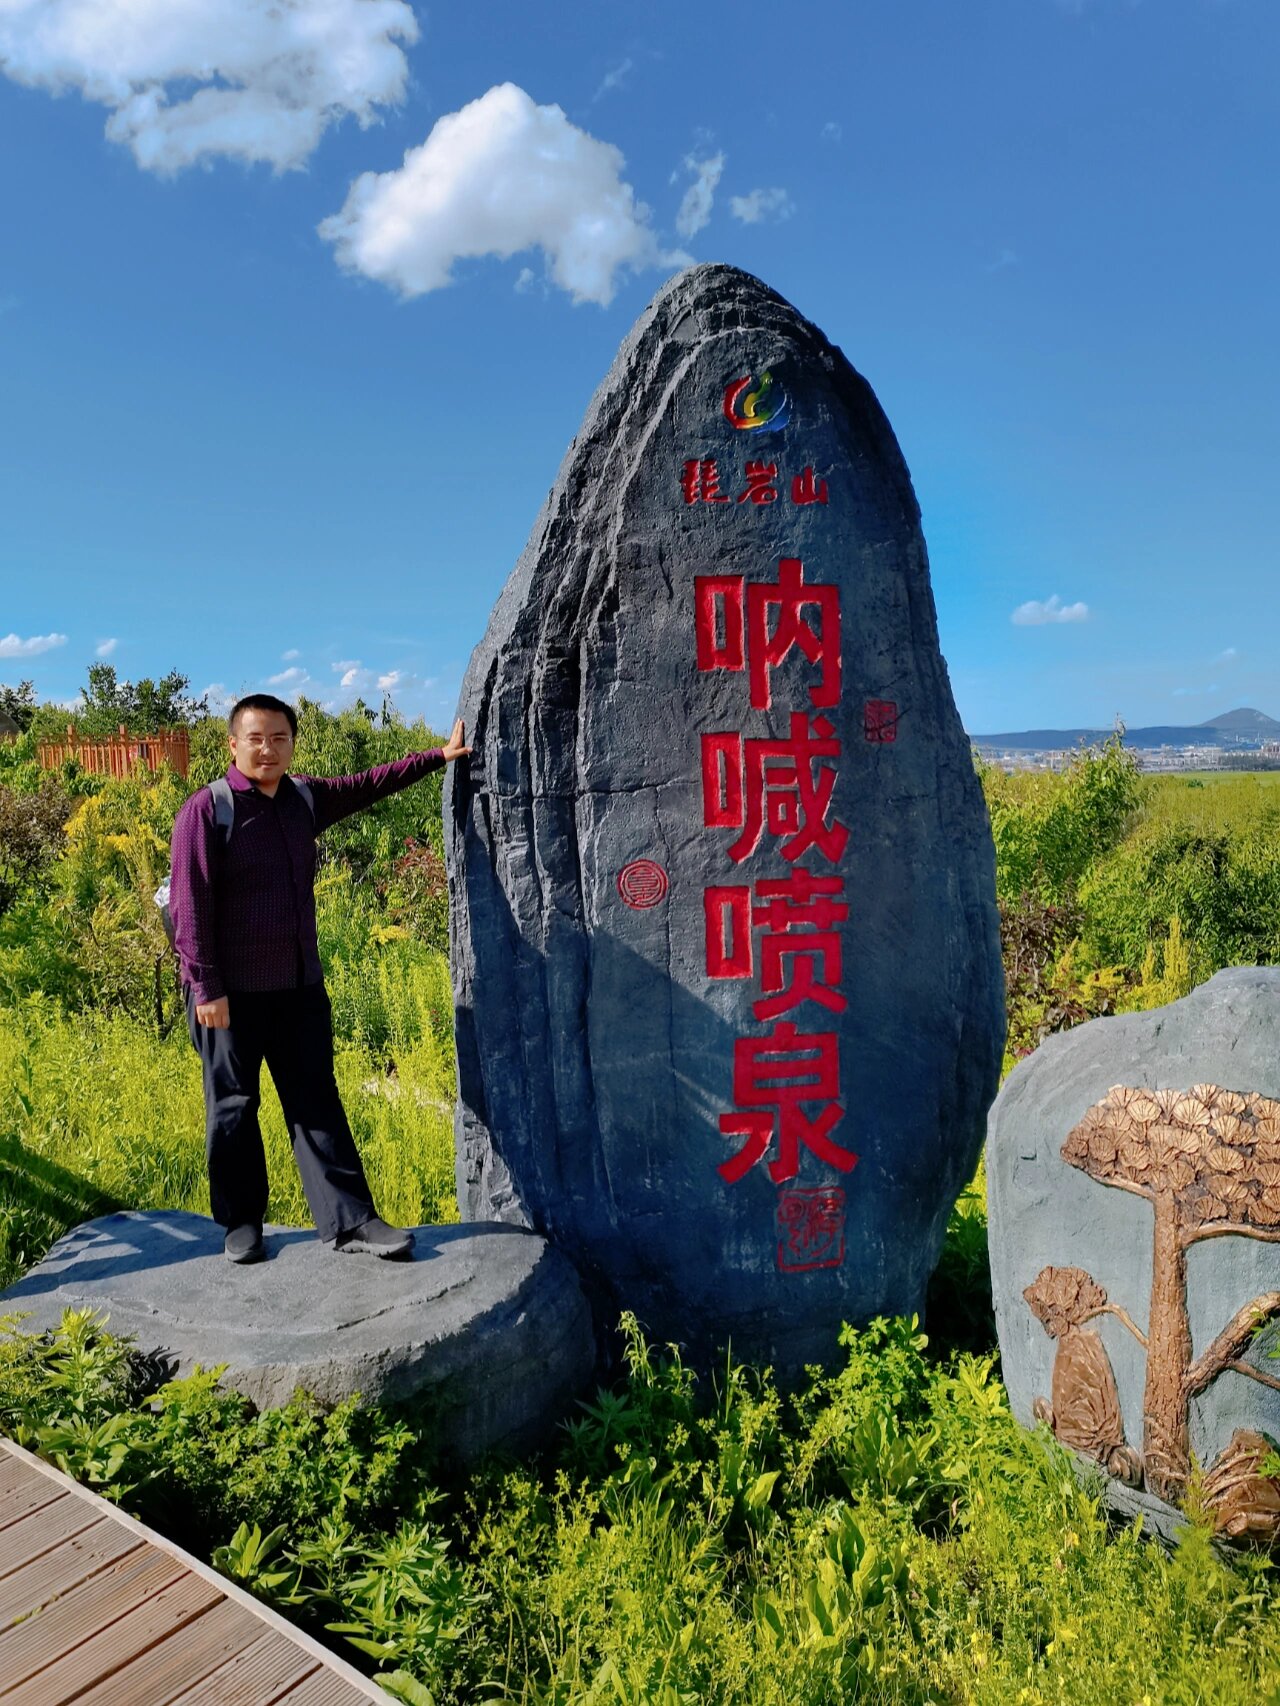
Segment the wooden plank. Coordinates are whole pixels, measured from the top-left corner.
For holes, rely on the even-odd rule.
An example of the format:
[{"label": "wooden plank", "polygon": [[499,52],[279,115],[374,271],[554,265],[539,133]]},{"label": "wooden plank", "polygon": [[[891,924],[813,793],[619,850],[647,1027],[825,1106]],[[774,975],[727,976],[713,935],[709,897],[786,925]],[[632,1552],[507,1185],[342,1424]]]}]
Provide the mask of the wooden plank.
[{"label": "wooden plank", "polygon": [[32,1512],[53,1503],[56,1498],[67,1496],[54,1485],[37,1477],[28,1484],[16,1487],[0,1496],[0,1553],[7,1544],[4,1532],[11,1524],[21,1520]]},{"label": "wooden plank", "polygon": [[206,1677],[228,1659],[252,1645],[259,1633],[252,1615],[236,1603],[224,1598],[165,1640],[135,1658],[94,1687],[75,1696],[75,1706],[133,1706],[159,1706]]},{"label": "wooden plank", "polygon": [[294,1688],[279,1697],[278,1706],[352,1706],[363,1697],[356,1692],[346,1680],[332,1673],[320,1670]]},{"label": "wooden plank", "polygon": [[170,1706],[269,1706],[294,1686],[319,1668],[319,1661],[285,1637],[269,1630],[248,1647],[166,1704]]},{"label": "wooden plank", "polygon": [[0,1634],[0,1698],[8,1699],[6,1691],[97,1634],[177,1580],[181,1573],[172,1568],[172,1561],[153,1556],[140,1547],[68,1593],[57,1598]]},{"label": "wooden plank", "polygon": [[[221,1599],[214,1588],[188,1572],[70,1650],[59,1653],[65,1642],[52,1646],[45,1663],[22,1682],[13,1684],[8,1673],[0,1689],[6,1706],[66,1706],[81,1699],[85,1691],[121,1669],[131,1660],[174,1636]],[[35,1633],[46,1619],[37,1616],[29,1625]],[[246,1621],[246,1640],[253,1639],[253,1627]]]},{"label": "wooden plank", "polygon": [[33,1484],[39,1479],[38,1472],[7,1451],[0,1450],[0,1497],[12,1490]]},{"label": "wooden plank", "polygon": [[[7,1452],[98,1516],[146,1547],[146,1556],[164,1555],[180,1568],[209,1583],[234,1605],[239,1605],[252,1621],[255,1639],[270,1631],[310,1661],[312,1667],[347,1682],[346,1701],[373,1701],[385,1706],[387,1695],[352,1665],[264,1603],[256,1600],[237,1584],[219,1575],[210,1565],[184,1551],[177,1543],[128,1518],[117,1508],[12,1442],[0,1441],[0,1454]],[[117,1699],[110,1706],[154,1706],[154,1702]],[[4,1636],[0,1633],[0,1679],[5,1679]],[[78,1633],[81,1640],[96,1632],[94,1625]],[[268,1706],[267,1700],[253,1702],[253,1706]],[[121,1614],[132,1606],[119,1606],[116,1613]],[[0,1579],[0,1591],[8,1584]],[[226,1663],[227,1654],[217,1662]]]},{"label": "wooden plank", "polygon": [[79,1534],[64,1542],[0,1580],[0,1630],[58,1596],[68,1592],[106,1566],[139,1548],[141,1538],[104,1517]]},{"label": "wooden plank", "polygon": [[66,1494],[38,1508],[0,1532],[0,1580],[101,1520],[92,1508]]}]

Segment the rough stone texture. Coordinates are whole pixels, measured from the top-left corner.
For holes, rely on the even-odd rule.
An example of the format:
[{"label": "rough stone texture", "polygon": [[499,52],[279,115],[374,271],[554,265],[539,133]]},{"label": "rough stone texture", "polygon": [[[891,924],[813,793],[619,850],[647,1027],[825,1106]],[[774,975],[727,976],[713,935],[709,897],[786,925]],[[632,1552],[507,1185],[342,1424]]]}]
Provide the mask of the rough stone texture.
[{"label": "rough stone texture", "polygon": [[[1171,1091],[1210,1085],[1280,1100],[1280,970],[1244,968],[1222,972],[1186,998],[1153,1012],[1100,1019],[1048,1040],[1010,1075],[991,1112],[986,1150],[993,1291],[1004,1375],[1015,1415],[1030,1426],[1034,1400],[1050,1392],[1056,1346],[1024,1300],[1023,1291],[1047,1267],[1083,1269],[1145,1332],[1151,1328],[1154,1214],[1152,1201],[1105,1184],[1062,1158],[1063,1142],[1091,1108],[1119,1085]],[[1186,1297],[1192,1356],[1200,1356],[1243,1305],[1280,1287],[1280,1243],[1230,1233],[1190,1244],[1186,1251]],[[1228,1368],[1190,1402],[1190,1446],[1203,1467],[1211,1467],[1239,1428],[1280,1437],[1280,1393]],[[1088,1324],[1101,1338],[1112,1364],[1129,1447],[1143,1450],[1147,1355],[1133,1336],[1114,1315],[1102,1314]],[[1279,1338],[1274,1320],[1242,1353],[1243,1361],[1275,1377],[1280,1367],[1266,1355]],[[1129,1513],[1151,1512],[1159,1501],[1112,1482],[1113,1503]],[[1172,1514],[1166,1502],[1161,1528],[1170,1533]]]},{"label": "rough stone texture", "polygon": [[299,1385],[329,1403],[360,1393],[369,1402],[416,1399],[427,1405],[433,1438],[445,1458],[465,1463],[491,1447],[518,1449],[538,1439],[570,1409],[591,1378],[595,1358],[590,1313],[571,1265],[536,1235],[502,1224],[418,1227],[413,1260],[396,1262],[336,1253],[309,1231],[267,1226],[268,1261],[236,1267],[223,1258],[221,1229],[205,1216],[176,1212],[123,1212],[86,1222],[59,1240],[42,1262],[0,1296],[0,1311],[30,1311],[26,1331],[54,1327],[67,1307],[105,1310],[113,1331],[135,1337],[139,1349],[172,1357],[181,1371],[227,1363],[226,1382],[264,1408],[284,1404]]},{"label": "rough stone texture", "polygon": [[[791,1370],[832,1354],[840,1321],[920,1309],[951,1204],[976,1159],[1003,1041],[1003,994],[989,825],[941,657],[917,502],[896,440],[868,385],[819,331],[755,278],[724,266],[700,266],[673,279],[636,324],[596,396],[466,674],[461,705],[476,753],[445,780],[459,1070],[458,1181],[464,1217],[494,1217],[538,1229],[575,1259],[605,1320],[629,1306],[651,1332],[703,1354],[731,1339],[736,1352]],[[843,1117],[831,1140],[859,1158],[849,1173],[800,1144],[798,1177],[771,1179],[781,1134],[743,1179],[727,1184],[716,1171],[746,1143],[719,1126],[735,1108],[735,1039],[763,1037],[760,931],[750,978],[709,978],[704,890],[785,877],[792,868],[770,828],[740,864],[729,857],[737,830],[705,827],[701,737],[724,732],[786,740],[800,712],[829,718],[840,747],[827,823],[851,832],[840,857],[809,849],[799,863],[844,880],[843,973],[818,969],[848,1000],[842,1013],[808,1000],[780,1019],[837,1039]],[[825,711],[810,701],[824,666],[794,650],[772,670],[772,706],[752,708],[747,670],[699,669],[695,641],[695,576],[745,576],[747,587],[779,583],[781,559],[801,559],[805,580],[840,592],[843,673],[839,702]],[[727,385],[768,368],[790,399],[786,425],[740,431],[725,414]],[[626,905],[618,878],[636,860],[655,861],[670,885],[655,905]],[[798,1189],[826,1190],[808,1252],[831,1264],[794,1271],[804,1253],[785,1216],[814,1209]],[[682,469],[714,459],[726,502],[684,501]],[[776,467],[776,502],[745,501],[748,460]],[[807,468],[828,487],[828,502],[797,503],[792,483]],[[812,604],[801,615],[816,633],[827,621]]]}]

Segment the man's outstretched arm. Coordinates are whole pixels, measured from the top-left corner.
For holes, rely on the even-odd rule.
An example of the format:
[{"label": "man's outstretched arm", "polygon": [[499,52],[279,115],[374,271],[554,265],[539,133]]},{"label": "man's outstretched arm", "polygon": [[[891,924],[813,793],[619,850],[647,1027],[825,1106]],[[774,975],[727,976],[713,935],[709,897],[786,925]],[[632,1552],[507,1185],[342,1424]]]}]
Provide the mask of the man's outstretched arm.
[{"label": "man's outstretched arm", "polygon": [[456,759],[468,755],[471,750],[465,743],[464,723],[459,719],[444,747],[411,754],[404,758],[351,775],[334,778],[306,778],[315,800],[315,827],[318,834],[334,823],[374,804],[378,801],[409,786]]}]

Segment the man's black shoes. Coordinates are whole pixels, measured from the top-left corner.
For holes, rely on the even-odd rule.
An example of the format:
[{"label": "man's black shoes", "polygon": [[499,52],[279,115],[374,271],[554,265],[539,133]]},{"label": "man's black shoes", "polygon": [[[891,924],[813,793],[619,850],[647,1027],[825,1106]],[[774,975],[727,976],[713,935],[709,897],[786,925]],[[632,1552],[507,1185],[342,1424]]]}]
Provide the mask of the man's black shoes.
[{"label": "man's black shoes", "polygon": [[413,1235],[409,1231],[388,1226],[378,1216],[373,1216],[358,1227],[339,1233],[334,1242],[334,1247],[338,1252],[371,1254],[387,1259],[401,1258],[410,1254],[414,1245]]},{"label": "man's black shoes", "polygon": [[231,1228],[226,1233],[224,1240],[224,1254],[229,1261],[240,1265],[262,1261],[266,1255],[261,1226],[253,1222]]}]

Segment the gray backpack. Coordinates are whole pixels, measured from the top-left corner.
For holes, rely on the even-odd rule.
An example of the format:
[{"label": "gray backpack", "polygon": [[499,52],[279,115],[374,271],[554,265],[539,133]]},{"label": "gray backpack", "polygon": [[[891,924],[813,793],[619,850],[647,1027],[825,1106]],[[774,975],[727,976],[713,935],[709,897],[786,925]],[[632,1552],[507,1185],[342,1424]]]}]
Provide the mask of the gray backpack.
[{"label": "gray backpack", "polygon": [[[226,777],[219,777],[207,785],[214,804],[215,823],[222,833],[224,849],[229,843],[234,826],[234,794]],[[167,875],[152,899],[160,911],[167,938],[172,946],[175,936],[170,904],[171,877]],[[290,777],[293,786],[304,802],[314,822],[315,806],[312,790],[306,782]]]}]

